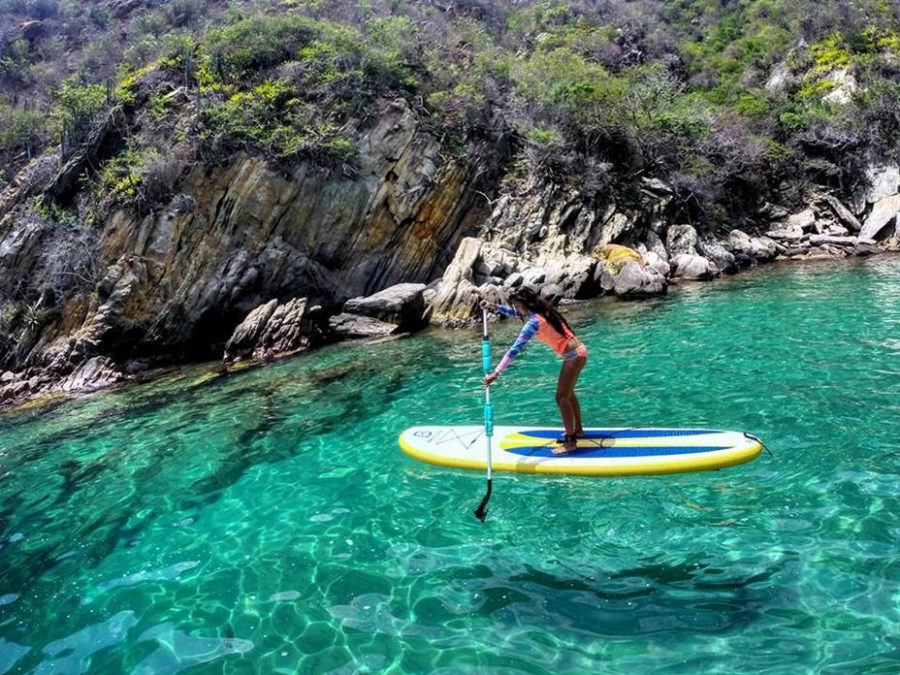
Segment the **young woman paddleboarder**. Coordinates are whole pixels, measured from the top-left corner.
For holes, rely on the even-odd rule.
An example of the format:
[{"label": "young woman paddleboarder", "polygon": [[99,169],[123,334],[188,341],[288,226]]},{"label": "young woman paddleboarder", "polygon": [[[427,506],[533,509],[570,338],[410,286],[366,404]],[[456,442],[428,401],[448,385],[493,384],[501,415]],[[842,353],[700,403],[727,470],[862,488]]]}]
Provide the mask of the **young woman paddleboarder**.
[{"label": "young woman paddleboarder", "polygon": [[481,307],[506,316],[523,318],[525,324],[515,342],[506,353],[494,371],[484,378],[484,385],[489,385],[496,381],[523,349],[531,338],[536,337],[549,346],[563,359],[556,396],[565,429],[565,436],[561,446],[553,450],[553,454],[562,454],[577,449],[577,438],[583,438],[584,434],[579,403],[574,391],[575,384],[587,360],[588,350],[574,334],[566,320],[556,308],[529,288],[520,286],[509,295],[510,306],[483,301]]}]

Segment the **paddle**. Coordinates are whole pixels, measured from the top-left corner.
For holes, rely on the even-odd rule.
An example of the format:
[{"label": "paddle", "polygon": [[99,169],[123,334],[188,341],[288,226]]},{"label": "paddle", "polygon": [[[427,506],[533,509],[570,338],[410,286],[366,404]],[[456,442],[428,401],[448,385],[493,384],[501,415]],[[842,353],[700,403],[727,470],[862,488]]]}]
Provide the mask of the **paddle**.
[{"label": "paddle", "polygon": [[[474,513],[476,517],[484,523],[487,515],[487,505],[492,493],[492,472],[491,449],[493,429],[493,410],[490,398],[490,385],[485,385],[484,390],[485,395],[484,412],[484,425],[487,444],[487,489],[484,497]],[[488,330],[488,310],[483,307],[483,327],[482,360],[484,375],[489,375],[491,368],[491,348]]]}]

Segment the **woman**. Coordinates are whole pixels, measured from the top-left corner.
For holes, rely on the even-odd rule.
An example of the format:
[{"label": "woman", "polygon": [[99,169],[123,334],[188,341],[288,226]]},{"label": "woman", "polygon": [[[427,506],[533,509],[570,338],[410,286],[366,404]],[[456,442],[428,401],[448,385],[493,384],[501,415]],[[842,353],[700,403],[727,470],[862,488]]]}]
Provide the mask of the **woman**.
[{"label": "woman", "polygon": [[509,296],[512,307],[483,301],[481,307],[508,316],[528,317],[514,344],[506,353],[493,373],[484,377],[484,384],[488,386],[497,380],[533,336],[548,345],[563,358],[556,396],[565,429],[565,435],[562,446],[553,450],[554,455],[570,452],[577,448],[577,438],[584,438],[580,407],[574,391],[575,384],[587,360],[588,350],[574,334],[565,318],[549,303],[528,287],[519,287]]}]

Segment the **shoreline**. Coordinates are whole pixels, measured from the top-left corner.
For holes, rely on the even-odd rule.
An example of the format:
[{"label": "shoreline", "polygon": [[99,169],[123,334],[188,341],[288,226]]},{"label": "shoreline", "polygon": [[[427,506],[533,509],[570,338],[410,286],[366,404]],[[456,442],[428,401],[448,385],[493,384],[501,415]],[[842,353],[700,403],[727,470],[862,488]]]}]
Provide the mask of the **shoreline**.
[{"label": "shoreline", "polygon": [[[157,382],[178,371],[190,368],[201,371],[197,378],[200,384],[231,375],[236,375],[297,357],[311,356],[324,347],[340,345],[372,345],[420,334],[475,331],[479,328],[474,324],[454,326],[428,324],[418,330],[398,333],[391,336],[340,340],[272,358],[248,359],[225,365],[221,360],[180,362],[161,366],[133,375],[128,379],[89,389],[69,392],[55,391],[39,393],[16,400],[0,402],[0,417],[10,417],[23,413],[45,411],[69,401],[117,391],[136,385]],[[673,280],[665,294],[642,297],[621,297],[610,294],[603,294],[589,298],[565,301],[563,307],[576,313],[589,306],[639,305],[664,302],[670,298],[674,300],[688,289],[716,285],[743,283],[747,280],[764,273],[773,273],[783,269],[795,269],[799,267],[821,268],[851,265],[866,265],[868,261],[889,258],[900,258],[900,252],[882,251],[867,256],[824,257],[796,259],[787,258],[760,263],[733,273],[703,280]]]}]

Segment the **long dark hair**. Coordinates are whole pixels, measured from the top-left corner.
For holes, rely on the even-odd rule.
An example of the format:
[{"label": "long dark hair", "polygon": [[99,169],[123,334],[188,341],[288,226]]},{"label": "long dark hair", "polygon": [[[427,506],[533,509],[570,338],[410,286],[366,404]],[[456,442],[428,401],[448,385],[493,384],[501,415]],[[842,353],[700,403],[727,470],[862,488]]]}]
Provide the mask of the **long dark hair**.
[{"label": "long dark hair", "polygon": [[520,303],[526,307],[529,311],[543,316],[561,335],[574,334],[566,319],[553,305],[530,288],[524,286],[520,286],[513,291],[509,297],[510,301],[515,301]]}]

